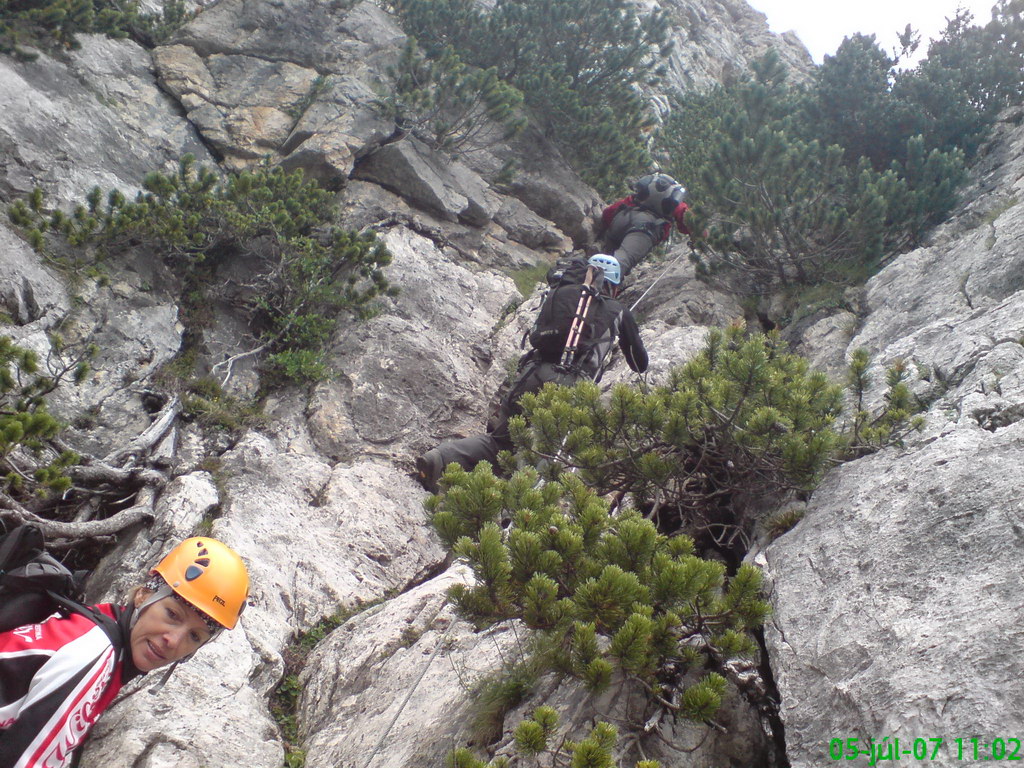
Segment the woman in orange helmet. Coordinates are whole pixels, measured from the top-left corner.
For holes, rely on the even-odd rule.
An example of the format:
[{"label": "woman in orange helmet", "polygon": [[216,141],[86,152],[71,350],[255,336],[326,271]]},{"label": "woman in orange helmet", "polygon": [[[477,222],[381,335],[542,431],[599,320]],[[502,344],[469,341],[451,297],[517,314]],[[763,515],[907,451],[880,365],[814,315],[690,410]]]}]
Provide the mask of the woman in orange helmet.
[{"label": "woman in orange helmet", "polygon": [[97,718],[111,703],[124,684],[139,675],[186,660],[222,630],[234,628],[249,596],[248,571],[238,554],[219,541],[205,537],[189,538],[170,551],[150,572],[149,581],[131,594],[125,607],[102,603],[82,612],[57,612],[39,624],[28,624],[0,635],[0,768],[33,768],[69,766]]}]

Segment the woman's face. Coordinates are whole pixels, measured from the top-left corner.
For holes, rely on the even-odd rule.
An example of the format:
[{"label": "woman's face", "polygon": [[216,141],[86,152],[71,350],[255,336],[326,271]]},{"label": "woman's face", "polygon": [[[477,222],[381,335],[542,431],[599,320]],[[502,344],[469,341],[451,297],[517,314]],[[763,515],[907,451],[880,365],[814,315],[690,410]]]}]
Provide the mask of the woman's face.
[{"label": "woman's face", "polygon": [[[200,614],[170,595],[151,604],[142,611],[130,634],[130,647],[134,664],[141,672],[148,672],[182,659],[195,651],[212,637]],[[140,589],[135,596],[135,606],[139,607],[151,593]]]}]

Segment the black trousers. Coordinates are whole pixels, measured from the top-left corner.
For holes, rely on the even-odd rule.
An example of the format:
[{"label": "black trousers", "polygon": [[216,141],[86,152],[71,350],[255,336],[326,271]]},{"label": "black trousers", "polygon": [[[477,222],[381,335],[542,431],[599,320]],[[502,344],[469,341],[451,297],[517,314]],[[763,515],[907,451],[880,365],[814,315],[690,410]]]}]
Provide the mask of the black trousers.
[{"label": "black trousers", "polygon": [[519,372],[506,393],[502,395],[488,422],[486,433],[442,443],[436,449],[440,455],[443,467],[454,461],[470,472],[480,461],[488,461],[496,468],[498,453],[503,450],[511,450],[513,446],[508,427],[509,419],[523,412],[518,401],[525,394],[539,391],[548,382],[571,386],[582,378],[582,374],[568,370],[559,364],[541,361],[529,355],[520,364]]}]

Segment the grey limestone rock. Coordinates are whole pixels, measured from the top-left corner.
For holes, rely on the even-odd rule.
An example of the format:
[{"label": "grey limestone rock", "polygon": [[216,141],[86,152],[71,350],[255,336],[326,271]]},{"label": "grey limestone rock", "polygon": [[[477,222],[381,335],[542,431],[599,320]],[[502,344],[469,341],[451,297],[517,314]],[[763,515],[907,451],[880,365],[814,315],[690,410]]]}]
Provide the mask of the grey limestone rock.
[{"label": "grey limestone rock", "polygon": [[204,164],[213,161],[192,126],[176,111],[173,101],[158,88],[150,67],[148,53],[132,42],[95,35],[80,35],[81,50],[70,52],[62,62],[44,55],[32,62],[17,62],[7,56],[0,58],[0,103],[6,106],[0,113],[0,195],[7,199],[25,195],[40,186],[47,194],[47,204],[67,210],[83,201],[88,192],[97,185],[104,191],[117,188],[132,198],[146,173],[155,170],[174,171],[181,156],[191,152]]},{"label": "grey limestone rock", "polygon": [[45,329],[54,327],[70,311],[70,299],[63,283],[55,273],[45,265],[26,243],[4,224],[0,225],[0,306],[13,323],[20,327],[19,334],[26,333],[33,328],[41,327]]},{"label": "grey limestone rock", "polygon": [[320,449],[324,454],[346,460],[365,452],[389,454],[397,450],[421,451],[431,447],[428,436],[443,437],[459,431],[470,432],[482,429],[486,400],[481,401],[481,386],[495,358],[486,337],[516,292],[510,280],[470,271],[437,250],[429,240],[399,228],[383,237],[395,258],[387,274],[402,290],[392,309],[365,324],[347,328],[330,354],[339,376],[315,391],[309,409],[309,426]]},{"label": "grey limestone rock", "polygon": [[835,469],[814,496],[801,523],[766,549],[763,562],[770,576],[775,612],[767,627],[770,656],[780,691],[789,760],[794,768],[823,765],[831,738],[881,739],[892,736],[908,749],[915,738],[947,738],[938,765],[957,765],[952,739],[970,734],[997,735],[1019,731],[1022,722],[1016,700],[1024,638],[1015,620],[1024,606],[1021,573],[1017,563],[1024,534],[1024,515],[1015,477],[1022,460],[1020,423],[992,434],[980,429],[960,429],[903,455],[892,449]]},{"label": "grey limestone rock", "polygon": [[457,567],[386,603],[359,614],[329,636],[313,653],[302,675],[301,715],[309,768],[349,765],[383,768],[413,765],[441,765],[452,748],[466,743],[472,732],[473,713],[467,696],[474,686],[520,654],[521,631],[503,623],[480,633],[456,617],[443,592],[450,586],[472,578],[464,567]]},{"label": "grey limestone rock", "polygon": [[460,162],[448,160],[423,146],[421,142],[411,137],[400,142],[389,144],[370,154],[360,161],[355,177],[374,182],[399,194],[415,207],[424,208],[449,221],[460,221],[470,225],[483,226],[495,216],[498,200],[481,177]]}]

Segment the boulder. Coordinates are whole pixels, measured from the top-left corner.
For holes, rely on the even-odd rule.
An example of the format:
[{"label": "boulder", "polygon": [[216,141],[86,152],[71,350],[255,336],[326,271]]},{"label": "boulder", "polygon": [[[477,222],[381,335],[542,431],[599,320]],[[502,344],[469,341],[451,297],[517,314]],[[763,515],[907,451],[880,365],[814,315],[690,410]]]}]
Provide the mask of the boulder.
[{"label": "boulder", "polygon": [[357,158],[379,146],[394,131],[394,124],[379,117],[372,107],[387,77],[386,69],[396,61],[406,37],[390,16],[372,2],[362,2],[346,8],[311,1],[286,8],[268,0],[254,3],[226,0],[208,8],[177,33],[169,45],[158,48],[153,56],[162,81],[231,169],[244,169],[270,156],[290,170],[298,168],[333,189],[343,186]]},{"label": "boulder", "polygon": [[498,209],[498,201],[482,178],[466,166],[428,149],[423,143],[412,137],[386,145],[362,159],[355,172],[355,177],[375,183],[400,195],[414,207],[423,208],[449,221],[457,221],[479,227],[485,226],[494,216]]},{"label": "boulder", "polygon": [[766,549],[761,561],[770,577],[774,613],[766,628],[772,666],[779,689],[788,757],[793,768],[827,764],[830,739],[858,737],[867,750],[867,739],[899,738],[900,749],[910,749],[914,739],[945,738],[939,765],[955,765],[953,738],[976,734],[988,739],[1019,731],[1020,719],[1015,702],[1024,640],[1015,619],[1024,607],[1018,556],[1024,533],[1016,469],[1024,458],[1024,426],[1018,423],[991,433],[979,428],[959,429],[905,454],[893,449],[836,468],[815,493],[801,522]]},{"label": "boulder", "polygon": [[244,167],[247,161],[257,160],[277,150],[289,136],[296,120],[293,114],[310,94],[318,77],[317,71],[287,62],[268,61],[250,56],[215,54],[203,59],[191,48],[180,44],[158,48],[153,54],[162,86],[180,101],[190,119],[218,154],[232,160],[229,164]]}]

